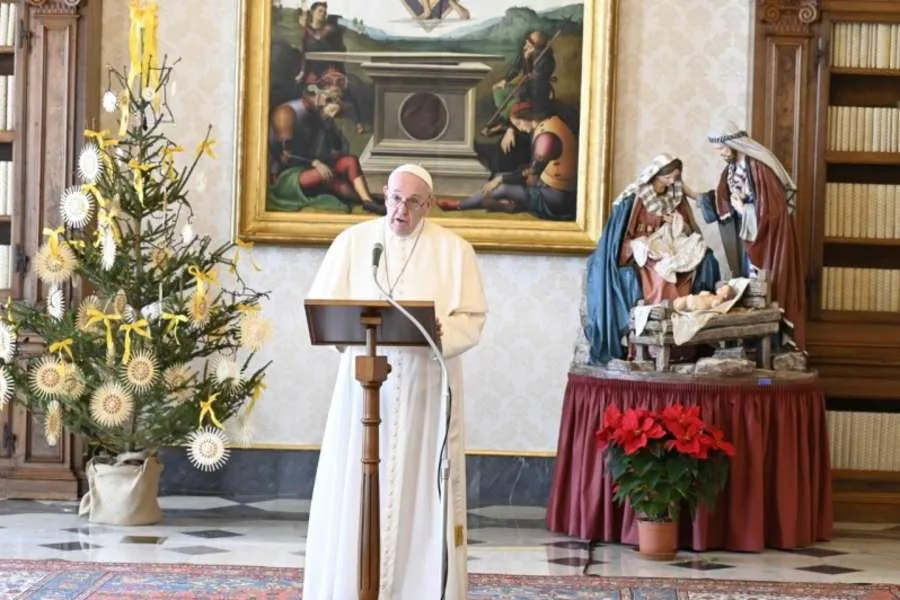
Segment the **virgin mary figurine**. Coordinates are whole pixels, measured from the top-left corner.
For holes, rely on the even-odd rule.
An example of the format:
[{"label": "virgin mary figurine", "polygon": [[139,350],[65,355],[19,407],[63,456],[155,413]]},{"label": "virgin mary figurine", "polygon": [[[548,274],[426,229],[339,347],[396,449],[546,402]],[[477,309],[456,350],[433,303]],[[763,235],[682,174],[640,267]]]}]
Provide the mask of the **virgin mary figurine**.
[{"label": "virgin mary figurine", "polygon": [[666,154],[659,154],[642,170],[637,180],[628,186],[615,200],[597,247],[588,260],[584,291],[586,298],[584,332],[590,347],[590,363],[604,364],[627,356],[627,343],[622,343],[628,327],[630,309],[640,300],[653,304],[702,291],[714,291],[720,274],[717,260],[702,238],[681,180],[682,160]]}]

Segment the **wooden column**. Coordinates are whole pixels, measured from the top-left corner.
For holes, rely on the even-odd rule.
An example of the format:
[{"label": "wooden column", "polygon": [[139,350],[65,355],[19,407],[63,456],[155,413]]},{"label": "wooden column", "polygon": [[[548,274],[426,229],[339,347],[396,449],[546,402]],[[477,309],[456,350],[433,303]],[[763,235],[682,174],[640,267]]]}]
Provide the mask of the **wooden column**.
[{"label": "wooden column", "polygon": [[[75,110],[79,6],[82,0],[27,0],[26,26],[28,30],[26,65],[19,82],[20,93],[25,93],[23,129],[28,160],[24,161],[23,198],[27,199],[23,221],[26,229],[23,237],[27,253],[33,257],[41,242],[43,227],[57,227],[60,223],[59,202],[63,192],[73,181],[75,132],[83,129],[85,124],[75,122]],[[24,299],[34,301],[43,297],[46,291],[32,268],[25,276]]]},{"label": "wooden column", "polygon": [[366,355],[356,357],[355,377],[364,389],[362,464],[359,546],[359,578],[358,599],[363,600],[377,600],[379,594],[381,554],[380,531],[379,432],[380,422],[380,389],[391,370],[386,357],[377,355],[377,330],[384,322],[379,314],[362,314],[361,323],[366,329]]},{"label": "wooden column", "polygon": [[817,63],[827,57],[817,53],[813,26],[819,21],[821,14],[821,0],[757,0],[754,28],[752,125],[751,130],[755,139],[771,149],[786,167],[798,186],[796,219],[803,264],[810,265],[810,228],[813,200],[813,161],[807,160],[814,147],[813,129],[806,120],[813,121],[815,99],[810,93]]}]

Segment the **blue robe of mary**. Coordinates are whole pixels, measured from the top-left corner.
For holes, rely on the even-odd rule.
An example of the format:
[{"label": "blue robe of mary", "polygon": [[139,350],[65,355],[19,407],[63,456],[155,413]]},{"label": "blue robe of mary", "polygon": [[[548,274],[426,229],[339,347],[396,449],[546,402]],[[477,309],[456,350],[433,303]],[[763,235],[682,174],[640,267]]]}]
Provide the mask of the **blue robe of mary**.
[{"label": "blue robe of mary", "polygon": [[[627,347],[622,345],[622,337],[627,333],[631,309],[643,296],[637,265],[632,262],[626,265],[619,265],[619,256],[633,208],[636,196],[632,193],[613,205],[610,217],[605,225],[596,249],[588,259],[585,287],[585,316],[584,333],[590,348],[590,364],[605,364],[614,359],[624,359],[627,355]],[[692,285],[692,293],[703,291],[713,291],[720,278],[719,265],[712,251],[708,249],[696,271]]]}]

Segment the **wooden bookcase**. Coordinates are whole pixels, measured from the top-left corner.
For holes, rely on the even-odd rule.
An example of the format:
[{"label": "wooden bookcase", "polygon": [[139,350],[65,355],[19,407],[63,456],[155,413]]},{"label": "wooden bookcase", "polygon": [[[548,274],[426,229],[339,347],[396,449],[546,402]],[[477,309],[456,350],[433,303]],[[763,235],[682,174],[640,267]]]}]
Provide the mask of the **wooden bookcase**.
[{"label": "wooden bookcase", "polygon": [[[808,349],[810,366],[819,372],[826,393],[834,422],[851,422],[860,412],[900,412],[900,2],[893,0],[758,0],[754,33],[752,130],[756,138],[773,149],[793,174],[798,185],[797,221],[807,269]],[[834,471],[835,520],[900,520],[900,472],[843,469],[839,463]],[[852,439],[853,451],[863,449],[868,440]],[[888,432],[879,443],[896,444]]]},{"label": "wooden bookcase", "polygon": [[825,378],[832,397],[900,399],[900,2],[824,2],[817,40],[822,56],[812,82],[816,99],[813,125],[815,165],[812,212],[810,315],[810,352]]},{"label": "wooden bookcase", "polygon": [[[102,14],[102,0],[0,0],[16,11],[11,37],[0,33],[0,77],[14,75],[14,95],[8,101],[9,121],[0,119],[0,299],[12,297],[37,302],[46,294],[31,267],[31,261],[43,239],[43,228],[61,225],[59,206],[62,191],[76,182],[75,169],[85,127],[97,123],[100,104],[100,49]],[[43,415],[35,414],[12,402],[2,412],[2,430],[0,434],[0,497],[75,500],[83,486],[81,442],[70,435],[63,435],[56,446],[48,446],[43,435]],[[11,160],[9,201],[4,200],[3,168]],[[80,290],[68,289],[67,304]],[[40,350],[25,345],[24,352]],[[0,4],[0,23],[4,6]]]}]

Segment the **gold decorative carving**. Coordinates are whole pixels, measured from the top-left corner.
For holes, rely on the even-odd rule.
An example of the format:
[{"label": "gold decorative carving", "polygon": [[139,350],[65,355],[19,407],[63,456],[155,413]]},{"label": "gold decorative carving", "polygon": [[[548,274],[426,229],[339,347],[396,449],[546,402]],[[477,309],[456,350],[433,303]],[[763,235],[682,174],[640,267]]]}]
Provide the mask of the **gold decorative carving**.
[{"label": "gold decorative carving", "polygon": [[821,15],[821,0],[758,0],[758,10],[759,19],[766,31],[774,33],[789,34],[800,34],[807,35],[811,34],[811,26],[819,20]]}]

